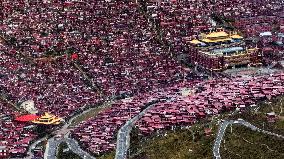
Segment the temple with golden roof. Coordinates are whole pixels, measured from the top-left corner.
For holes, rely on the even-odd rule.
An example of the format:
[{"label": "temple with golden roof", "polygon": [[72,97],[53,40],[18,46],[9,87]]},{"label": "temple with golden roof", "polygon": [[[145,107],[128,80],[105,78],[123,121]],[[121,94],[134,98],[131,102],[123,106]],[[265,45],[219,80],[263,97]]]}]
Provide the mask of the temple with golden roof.
[{"label": "temple with golden roof", "polygon": [[228,68],[234,67],[240,65],[247,65],[251,63],[257,63],[261,60],[255,58],[258,48],[254,48],[248,49],[246,46],[242,36],[236,33],[228,33],[224,31],[216,31],[218,32],[213,32],[206,34],[201,34],[198,39],[194,39],[188,42],[190,45],[196,48],[196,52],[191,52],[190,54],[191,62],[208,70],[217,71],[221,71]]},{"label": "temple with golden roof", "polygon": [[57,125],[61,123],[62,122],[62,118],[57,117],[54,115],[48,113],[44,113],[44,115],[43,115],[39,118],[35,120],[31,121],[36,124],[49,125]]}]

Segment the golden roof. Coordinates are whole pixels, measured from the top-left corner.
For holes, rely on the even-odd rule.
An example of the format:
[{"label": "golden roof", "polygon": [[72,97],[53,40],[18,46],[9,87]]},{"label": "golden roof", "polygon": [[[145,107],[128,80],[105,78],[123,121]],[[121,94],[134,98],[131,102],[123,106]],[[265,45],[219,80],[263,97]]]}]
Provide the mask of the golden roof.
[{"label": "golden roof", "polygon": [[213,43],[227,41],[231,41],[232,39],[231,38],[219,39],[213,40],[209,39],[205,38],[207,39],[202,39],[203,42],[209,43]]},{"label": "golden roof", "polygon": [[206,35],[206,38],[212,38],[221,37],[225,37],[229,35],[225,32],[223,31],[220,32],[213,32]]},{"label": "golden roof", "polygon": [[42,118],[51,118],[55,116],[48,113],[46,111],[43,116],[39,117]]},{"label": "golden roof", "polygon": [[193,44],[201,44],[203,42],[199,42],[201,41],[194,39],[196,40],[191,40],[190,43]]},{"label": "golden roof", "polygon": [[230,36],[231,38],[236,39],[243,39],[243,37],[237,34],[233,34],[235,35]]}]

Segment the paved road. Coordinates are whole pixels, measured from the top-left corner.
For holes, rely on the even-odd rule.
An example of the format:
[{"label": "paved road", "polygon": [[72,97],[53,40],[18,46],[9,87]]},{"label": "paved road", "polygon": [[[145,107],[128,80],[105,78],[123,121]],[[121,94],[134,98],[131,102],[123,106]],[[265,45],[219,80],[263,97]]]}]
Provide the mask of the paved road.
[{"label": "paved road", "polygon": [[[27,156],[22,159],[32,159],[33,157],[33,155],[32,150],[35,149],[36,145],[37,145],[41,142],[47,139],[47,137],[43,137],[43,138],[37,140],[30,145],[27,153]],[[14,159],[16,159],[15,157]]]},{"label": "paved road", "polygon": [[48,141],[47,145],[46,146],[46,150],[44,154],[44,159],[56,159],[56,153],[58,146],[62,141],[63,140],[54,140],[54,138],[50,138]]},{"label": "paved road", "polygon": [[229,125],[236,124],[242,125],[249,128],[254,131],[262,132],[262,133],[278,137],[284,139],[284,136],[277,134],[264,130],[260,129],[253,125],[248,122],[247,122],[242,119],[237,119],[239,120],[227,120],[221,123],[221,125],[219,127],[217,137],[216,137],[213,149],[213,154],[215,159],[221,159],[220,152],[220,148],[222,140],[225,134],[226,129]]},{"label": "paved road", "polygon": [[[52,138],[48,139],[48,143],[47,143],[44,155],[44,159],[56,159],[56,155],[57,149],[60,143],[62,142],[66,142],[69,148],[75,153],[84,159],[95,159],[95,157],[93,157],[88,153],[81,149],[77,141],[68,137],[70,133],[70,129],[68,128],[74,119],[83,114],[87,113],[96,108],[91,108],[86,110],[81,113],[74,116],[70,119],[68,123],[67,123],[60,129],[56,131],[56,134],[63,134],[64,136],[62,139],[58,140],[54,140],[54,138]],[[105,103],[101,106],[99,107],[105,107],[105,105],[110,104],[114,101],[112,100]]]},{"label": "paved road", "polygon": [[95,159],[95,157],[94,157],[87,152],[81,149],[77,141],[75,140],[70,138],[66,138],[64,141],[66,142],[68,146],[71,150],[72,151],[78,155],[83,159]]},{"label": "paved road", "polygon": [[117,143],[115,159],[126,159],[127,153],[128,148],[129,150],[130,142],[130,133],[132,129],[132,128],[137,121],[150,109],[154,106],[155,106],[155,103],[154,103],[150,105],[137,115],[131,119],[123,126],[120,129],[117,136]]},{"label": "paved road", "polygon": [[83,159],[96,159],[96,158],[92,156],[87,152],[81,149],[77,141],[73,139],[69,138],[64,138],[57,140],[53,139],[55,138],[50,138],[52,139],[49,139],[46,148],[47,150],[44,155],[44,159],[56,159],[57,150],[60,143],[65,142],[66,142],[71,151],[78,155],[79,156]]}]

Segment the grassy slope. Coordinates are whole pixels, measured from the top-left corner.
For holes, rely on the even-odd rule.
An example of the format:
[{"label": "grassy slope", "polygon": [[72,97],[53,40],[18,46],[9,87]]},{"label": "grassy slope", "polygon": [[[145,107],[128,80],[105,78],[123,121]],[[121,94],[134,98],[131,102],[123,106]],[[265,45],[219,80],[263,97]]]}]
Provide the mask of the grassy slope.
[{"label": "grassy slope", "polygon": [[152,136],[146,138],[138,135],[136,135],[135,128],[131,135],[131,159],[180,159],[189,158],[196,159],[200,158],[204,159],[208,159],[213,157],[211,151],[215,135],[207,136],[204,135],[204,126],[210,126],[214,132],[218,127],[214,124],[215,120],[208,124],[208,121],[203,121],[197,124],[196,124],[190,128],[186,129],[177,129],[174,131],[168,131],[160,132],[158,136],[156,134],[152,134]]},{"label": "grassy slope", "polygon": [[262,158],[266,159],[270,158],[279,159],[283,159],[284,157],[284,150],[283,139],[281,139],[253,131],[245,127],[239,126],[233,126],[232,129],[234,131],[227,130],[227,132],[225,138],[225,142],[223,142],[221,149],[221,154],[223,158],[232,159],[242,159],[240,158],[253,159]]},{"label": "grassy slope", "polygon": [[107,154],[101,155],[103,156],[96,157],[96,159],[114,159],[115,157],[115,151],[112,152]]},{"label": "grassy slope", "polygon": [[90,108],[92,109],[80,115],[73,120],[70,126],[71,127],[75,126],[80,123],[80,122],[89,120],[89,119],[94,117],[101,112],[107,108],[111,107],[111,103],[104,103],[104,104],[99,106],[95,108]]},{"label": "grassy slope", "polygon": [[150,140],[144,144],[143,145],[142,153],[139,154],[141,155],[134,156],[131,158],[139,158],[160,159],[173,159],[194,158],[202,158],[204,159],[209,158],[207,159],[212,158],[211,151],[212,144],[213,143],[209,142],[214,140],[213,136],[209,137],[202,137],[195,133],[196,137],[199,136],[198,142],[194,142],[192,139],[191,132],[187,130],[182,130],[176,133],[172,132],[168,133],[167,136],[161,136],[154,139]]},{"label": "grassy slope", "polygon": [[75,126],[81,122],[84,121],[86,121],[91,118],[95,116],[100,112],[101,112],[102,108],[100,107],[98,108],[94,108],[88,112],[85,113],[75,118],[70,125],[70,127]]},{"label": "grassy slope", "polygon": [[81,157],[69,150],[70,151],[63,152],[63,150],[68,148],[67,144],[64,142],[59,145],[57,159],[82,159]]}]

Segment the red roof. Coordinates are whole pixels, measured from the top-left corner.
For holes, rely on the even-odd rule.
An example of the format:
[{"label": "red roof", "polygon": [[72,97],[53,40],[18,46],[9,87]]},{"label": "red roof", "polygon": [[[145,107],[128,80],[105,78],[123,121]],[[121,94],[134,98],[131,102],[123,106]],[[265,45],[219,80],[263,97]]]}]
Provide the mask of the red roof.
[{"label": "red roof", "polygon": [[25,122],[31,121],[36,119],[40,117],[32,114],[28,114],[30,115],[26,115],[20,116],[15,119],[16,121]]},{"label": "red roof", "polygon": [[71,56],[72,61],[73,60],[77,60],[78,58],[78,54],[77,53],[73,53]]}]

